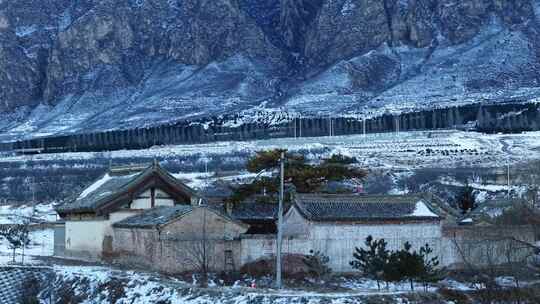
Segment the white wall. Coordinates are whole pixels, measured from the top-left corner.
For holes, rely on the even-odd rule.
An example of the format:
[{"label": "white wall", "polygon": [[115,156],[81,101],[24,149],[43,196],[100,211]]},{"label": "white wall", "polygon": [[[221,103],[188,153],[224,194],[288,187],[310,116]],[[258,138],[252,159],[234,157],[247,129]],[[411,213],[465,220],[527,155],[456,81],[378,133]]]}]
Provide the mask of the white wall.
[{"label": "white wall", "polygon": [[[149,189],[133,200],[131,205],[131,209],[122,209],[116,212],[109,214],[109,219],[95,220],[92,219],[88,220],[66,221],[65,249],[72,254],[89,257],[100,257],[103,250],[103,241],[106,236],[113,236],[112,224],[122,220],[139,212],[134,210],[151,209],[151,190]],[[174,200],[165,192],[160,189],[155,189],[155,206],[174,206]]]},{"label": "white wall", "polygon": [[[242,237],[241,242],[241,256],[240,260],[242,265],[251,262],[255,261],[261,258],[268,258],[274,256],[276,252],[276,242],[275,235],[247,235]],[[283,253],[299,253],[308,254],[312,244],[311,240],[294,238],[284,238],[282,243]]]},{"label": "white wall", "polygon": [[65,250],[69,252],[73,255],[77,255],[83,257],[98,258],[101,256],[103,249],[103,243],[105,236],[113,236],[112,224],[138,213],[130,210],[123,210],[109,214],[109,219],[95,220],[67,220],[65,224]]},{"label": "white wall", "polygon": [[388,224],[343,224],[317,223],[313,225],[311,231],[312,249],[321,251],[330,257],[330,266],[336,271],[346,272],[353,270],[348,263],[352,260],[352,255],[356,247],[364,246],[365,238],[370,235],[376,239],[385,239],[387,243],[387,248],[391,250],[401,249],[404,243],[408,242],[412,245],[413,249],[418,249],[428,243],[433,249],[435,254],[442,260],[444,259],[442,248],[442,229],[439,223],[420,222],[418,223]]},{"label": "white wall", "polygon": [[287,237],[308,237],[311,229],[310,230],[311,223],[303,218],[301,214],[297,210],[296,208],[291,208],[284,217],[283,222],[284,223],[283,228],[283,235]]},{"label": "white wall", "polygon": [[[131,207],[133,209],[147,209],[151,208],[151,190],[149,189],[133,200]],[[159,189],[155,189],[155,206],[174,206],[174,200],[166,193]]]},{"label": "white wall", "polygon": [[69,253],[83,257],[92,257],[96,258],[101,256],[104,236],[110,225],[108,221],[102,220],[86,220],[82,221],[66,221],[65,225],[66,229],[66,243],[65,250]]},{"label": "white wall", "polygon": [[[308,254],[310,250],[320,251],[330,258],[330,266],[336,272],[349,272],[354,270],[349,266],[355,247],[363,246],[366,238],[370,235],[377,239],[383,238],[387,241],[389,250],[401,249],[405,242],[409,242],[415,250],[428,243],[443,265],[447,265],[443,248],[447,247],[442,238],[442,225],[438,222],[371,223],[323,223],[308,221],[304,218],[293,208],[286,215],[284,221],[284,232],[283,253]],[[275,237],[261,236],[246,236],[242,241],[242,263],[250,262],[275,253]]]}]

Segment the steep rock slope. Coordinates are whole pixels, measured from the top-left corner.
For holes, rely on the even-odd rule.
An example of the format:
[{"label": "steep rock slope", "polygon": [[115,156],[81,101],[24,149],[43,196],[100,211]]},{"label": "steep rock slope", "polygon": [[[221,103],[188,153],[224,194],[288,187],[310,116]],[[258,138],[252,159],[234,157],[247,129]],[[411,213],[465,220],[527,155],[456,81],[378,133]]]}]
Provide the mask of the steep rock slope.
[{"label": "steep rock slope", "polygon": [[265,0],[123,0],[115,1],[21,0],[0,2],[0,130],[6,138],[134,127],[246,111],[274,108],[308,114],[372,113],[394,109],[398,111],[487,99],[533,98],[538,96],[540,62],[539,23],[540,0],[405,0]]}]

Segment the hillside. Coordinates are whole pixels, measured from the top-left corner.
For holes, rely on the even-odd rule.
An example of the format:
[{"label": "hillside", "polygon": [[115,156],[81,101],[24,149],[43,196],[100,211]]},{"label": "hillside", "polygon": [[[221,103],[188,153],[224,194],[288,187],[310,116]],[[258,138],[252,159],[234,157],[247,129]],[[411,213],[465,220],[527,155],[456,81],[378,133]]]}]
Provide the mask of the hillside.
[{"label": "hillside", "polygon": [[5,138],[123,129],[241,112],[250,119],[255,112],[276,116],[283,112],[306,115],[340,115],[354,113],[361,115],[455,105],[481,100],[502,101],[510,99],[531,100],[539,96],[540,45],[539,32],[540,0],[485,0],[481,1],[427,0],[316,0],[271,0],[262,2],[255,0],[128,0],[114,1],[22,0],[0,2],[0,131]]}]

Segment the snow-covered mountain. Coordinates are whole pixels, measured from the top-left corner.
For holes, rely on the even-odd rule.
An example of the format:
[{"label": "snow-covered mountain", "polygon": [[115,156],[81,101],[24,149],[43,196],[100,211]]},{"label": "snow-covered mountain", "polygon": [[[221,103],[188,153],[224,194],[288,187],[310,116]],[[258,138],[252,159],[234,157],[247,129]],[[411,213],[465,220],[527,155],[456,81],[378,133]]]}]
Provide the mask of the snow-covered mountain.
[{"label": "snow-covered mountain", "polygon": [[241,112],[281,111],[311,115],[369,114],[458,104],[481,100],[502,101],[512,98],[528,100],[540,96],[540,0],[266,0],[20,0],[0,2],[0,132],[16,137],[30,134],[41,135],[127,128]]}]

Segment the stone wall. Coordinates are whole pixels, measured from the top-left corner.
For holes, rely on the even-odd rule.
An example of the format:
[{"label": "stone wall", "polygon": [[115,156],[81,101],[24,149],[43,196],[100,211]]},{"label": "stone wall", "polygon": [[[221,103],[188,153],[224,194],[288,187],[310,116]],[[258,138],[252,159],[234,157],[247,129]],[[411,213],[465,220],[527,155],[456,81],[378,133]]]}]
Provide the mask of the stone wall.
[{"label": "stone wall", "polygon": [[[363,245],[366,237],[370,235],[377,239],[383,238],[387,241],[389,250],[401,249],[405,242],[409,242],[416,250],[427,243],[432,247],[442,266],[453,268],[463,268],[468,263],[477,266],[501,265],[509,262],[524,261],[531,256],[532,250],[523,243],[536,243],[534,227],[528,226],[501,227],[495,226],[444,226],[438,222],[417,222],[360,224],[318,223],[307,222],[302,225],[295,226],[303,229],[286,230],[283,241],[283,254],[308,254],[310,250],[320,251],[330,257],[330,267],[337,272],[350,272],[354,270],[349,266],[355,248]],[[160,229],[143,229],[113,228],[113,257],[120,262],[132,266],[136,265],[167,273],[178,273],[196,270],[200,265],[195,260],[202,258],[203,248],[211,271],[225,271],[238,270],[242,265],[264,258],[275,256],[276,248],[276,235],[244,235],[245,227],[229,221],[212,212],[208,212],[205,236],[201,234],[201,214],[196,214],[192,217],[174,222]]]},{"label": "stone wall", "polygon": [[162,227],[156,228],[114,228],[113,243],[113,257],[122,263],[144,266],[159,271],[170,273],[179,273],[189,271],[197,271],[201,266],[200,260],[204,258],[208,259],[208,266],[213,272],[238,270],[241,265],[241,253],[239,236],[247,231],[248,226],[231,221],[214,211],[201,207],[194,207],[193,211],[182,217]]},{"label": "stone wall", "polygon": [[[317,225],[310,227],[310,235],[301,236],[297,235],[285,237],[283,241],[283,254],[308,254],[311,249],[320,251],[330,257],[330,265],[335,272],[348,272],[352,271],[349,265],[355,247],[362,246],[367,235],[371,235],[376,239],[384,238],[388,243],[388,248],[392,250],[402,248],[404,242],[410,242],[414,250],[428,243],[434,250],[434,255],[438,256],[441,266],[453,268],[464,268],[466,262],[479,266],[491,264],[496,265],[504,264],[510,261],[521,261],[529,257],[531,253],[531,249],[512,238],[531,243],[535,242],[534,228],[528,226],[510,227],[503,227],[499,228],[491,226],[486,227],[460,226],[442,227],[435,224],[423,223],[425,224],[384,225],[343,225],[339,226]],[[248,263],[263,258],[270,258],[275,254],[276,244],[276,239],[274,235],[247,235],[242,237],[241,245],[242,263]],[[463,260],[463,253],[467,260]]]},{"label": "stone wall", "polygon": [[[354,270],[349,266],[355,247],[363,246],[366,237],[370,235],[377,239],[383,238],[387,241],[389,250],[401,249],[405,242],[409,242],[416,249],[428,243],[434,250],[434,254],[440,257],[441,263],[446,265],[446,261],[451,259],[443,249],[442,229],[439,222],[420,222],[416,223],[388,224],[361,224],[311,223],[308,229],[309,233],[304,235],[298,234],[296,229],[286,230],[283,242],[283,253],[290,254],[308,254],[311,250],[320,251],[331,258],[329,265],[335,272],[350,272]],[[261,235],[242,236],[241,246],[242,250],[242,263],[252,262],[258,259],[271,257],[275,253],[276,243],[275,236]],[[294,227],[303,227],[303,225],[297,225]]]},{"label": "stone wall", "polygon": [[208,260],[207,264],[210,270],[216,272],[238,270],[241,265],[240,240],[208,239],[191,240],[170,238],[156,230],[152,229],[137,229],[115,228],[113,242],[114,253],[113,258],[120,263],[127,265],[143,267],[147,267],[153,270],[168,273],[179,273],[191,271],[198,271],[201,266],[200,260],[204,257]]}]

